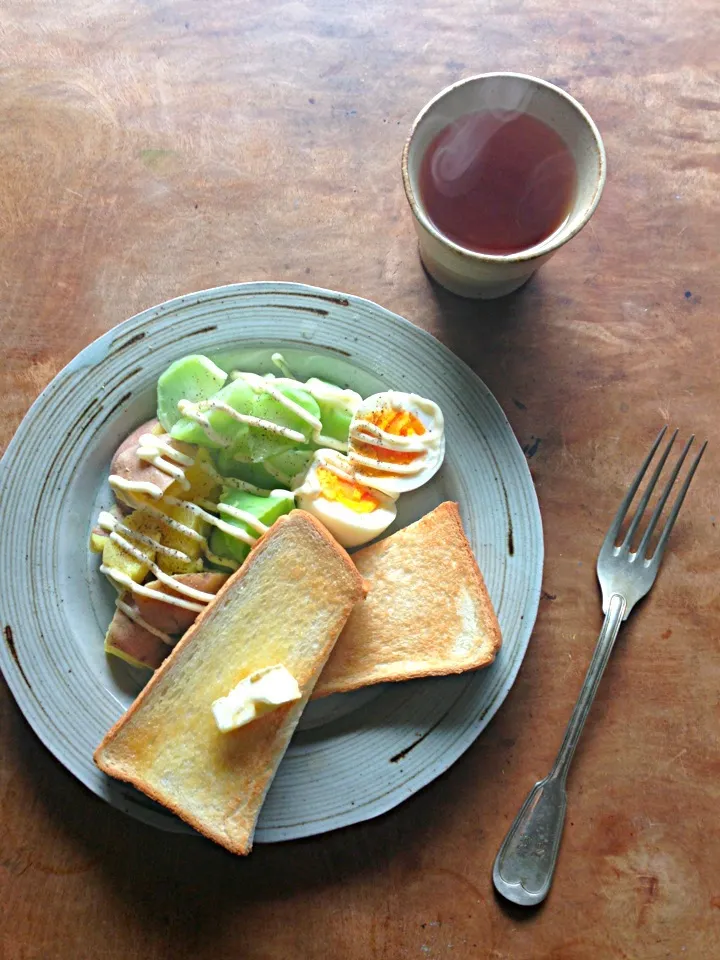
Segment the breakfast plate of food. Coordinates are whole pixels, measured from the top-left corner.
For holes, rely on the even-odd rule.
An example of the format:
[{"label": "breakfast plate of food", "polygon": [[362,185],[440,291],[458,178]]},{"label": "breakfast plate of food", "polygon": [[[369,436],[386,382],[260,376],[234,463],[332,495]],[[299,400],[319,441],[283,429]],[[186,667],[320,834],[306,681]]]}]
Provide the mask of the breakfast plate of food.
[{"label": "breakfast plate of food", "polygon": [[19,706],[42,741],[80,781],[119,809],[165,830],[201,832],[236,853],[248,853],[254,841],[275,841],[319,833],[385,813],[446,770],[478,736],[507,696],[526,650],[538,606],[543,557],[541,520],[528,466],[502,410],[478,377],[428,333],[367,300],[292,283],[253,283],[206,290],[156,306],[119,325],[81,352],[47,387],[29,411],[0,464],[3,537],[0,546],[0,665]]}]

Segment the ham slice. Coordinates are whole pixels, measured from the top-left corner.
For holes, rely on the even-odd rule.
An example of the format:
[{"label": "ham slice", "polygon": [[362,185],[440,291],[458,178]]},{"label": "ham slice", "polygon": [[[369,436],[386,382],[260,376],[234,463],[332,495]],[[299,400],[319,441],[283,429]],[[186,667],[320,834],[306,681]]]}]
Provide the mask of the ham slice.
[{"label": "ham slice", "polygon": [[[139,458],[137,454],[140,437],[148,433],[163,434],[157,419],[153,419],[140,426],[127,437],[116,450],[111,463],[110,474],[119,476],[125,480],[135,482],[148,482],[156,485],[164,493],[174,481],[173,477],[146,461]],[[189,456],[193,456],[196,448],[191,445],[167,438],[173,448]],[[126,504],[122,503],[122,508],[127,509]]]},{"label": "ham slice", "polygon": [[[162,594],[180,596],[183,595],[156,580],[145,585],[159,593],[157,600],[125,591],[120,599],[151,626],[169,635],[172,641],[170,645],[117,608],[105,638],[105,650],[135,665],[143,666],[153,670],[159,667],[171,651],[175,643],[197,618],[198,613],[161,601]],[[216,572],[175,575],[175,579],[196,589],[215,594],[228,578],[228,574]]]}]

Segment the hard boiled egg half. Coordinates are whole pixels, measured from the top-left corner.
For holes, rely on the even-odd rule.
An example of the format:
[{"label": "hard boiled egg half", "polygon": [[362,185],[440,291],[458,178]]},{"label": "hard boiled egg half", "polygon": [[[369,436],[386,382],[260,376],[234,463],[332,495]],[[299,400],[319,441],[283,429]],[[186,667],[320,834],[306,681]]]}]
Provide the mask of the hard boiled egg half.
[{"label": "hard boiled egg half", "polygon": [[436,473],[443,461],[445,450],[444,419],[438,404],[417,395],[394,391],[387,391],[368,397],[356,410],[350,425],[348,457],[358,481],[375,490],[394,497],[423,485]]},{"label": "hard boiled egg half", "polygon": [[344,547],[353,547],[366,543],[380,534],[392,523],[396,516],[395,497],[371,488],[358,480],[347,457],[335,450],[321,449],[316,451],[300,485],[294,489],[296,503],[298,507],[314,515]]}]

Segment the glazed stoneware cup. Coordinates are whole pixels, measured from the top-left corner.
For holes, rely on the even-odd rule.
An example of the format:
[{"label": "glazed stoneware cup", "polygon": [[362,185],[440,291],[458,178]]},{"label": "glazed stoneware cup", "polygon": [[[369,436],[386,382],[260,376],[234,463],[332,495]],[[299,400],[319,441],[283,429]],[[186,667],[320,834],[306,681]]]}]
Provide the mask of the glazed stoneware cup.
[{"label": "glazed stoneware cup", "polygon": [[[421,258],[430,275],[450,291],[465,297],[489,299],[506,295],[523,285],[538,268],[585,226],[598,204],[606,180],[606,155],[599,131],[585,109],[569,94],[547,81],[516,73],[491,73],[468,78],[445,89],[426,105],[417,117],[403,151],[402,172],[405,191],[413,214]],[[436,135],[449,124],[463,115],[480,110],[510,110],[529,114],[548,125],[563,139],[574,159],[577,175],[577,189],[567,219],[555,232],[537,245],[515,253],[499,255],[476,252],[458,245],[442,233],[428,217],[419,191],[419,176],[423,156]]]}]

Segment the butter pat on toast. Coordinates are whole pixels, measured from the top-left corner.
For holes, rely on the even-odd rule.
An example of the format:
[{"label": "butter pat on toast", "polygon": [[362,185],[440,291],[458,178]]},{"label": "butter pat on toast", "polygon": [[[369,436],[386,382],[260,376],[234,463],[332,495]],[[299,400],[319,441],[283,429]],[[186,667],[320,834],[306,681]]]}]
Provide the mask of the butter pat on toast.
[{"label": "butter pat on toast", "polygon": [[[363,597],[366,584],[345,552],[313,517],[298,510],[280,518],[264,536],[243,566],[227,580],[212,604],[200,615],[127,712],[108,733],[93,756],[100,770],[130,783],[232,852],[245,855],[251,848],[255,825],[263,800],[321,670],[355,603]],[[219,732],[211,706],[253,671],[281,663],[297,680],[301,697],[230,733]]]},{"label": "butter pat on toast", "polygon": [[369,595],[353,611],[314,690],[314,697],[352,690],[375,683],[462,672],[491,664],[501,644],[500,628],[480,570],[465,535],[456,503],[446,502],[416,522],[381,541],[356,552],[352,557],[360,573],[369,582]]}]

